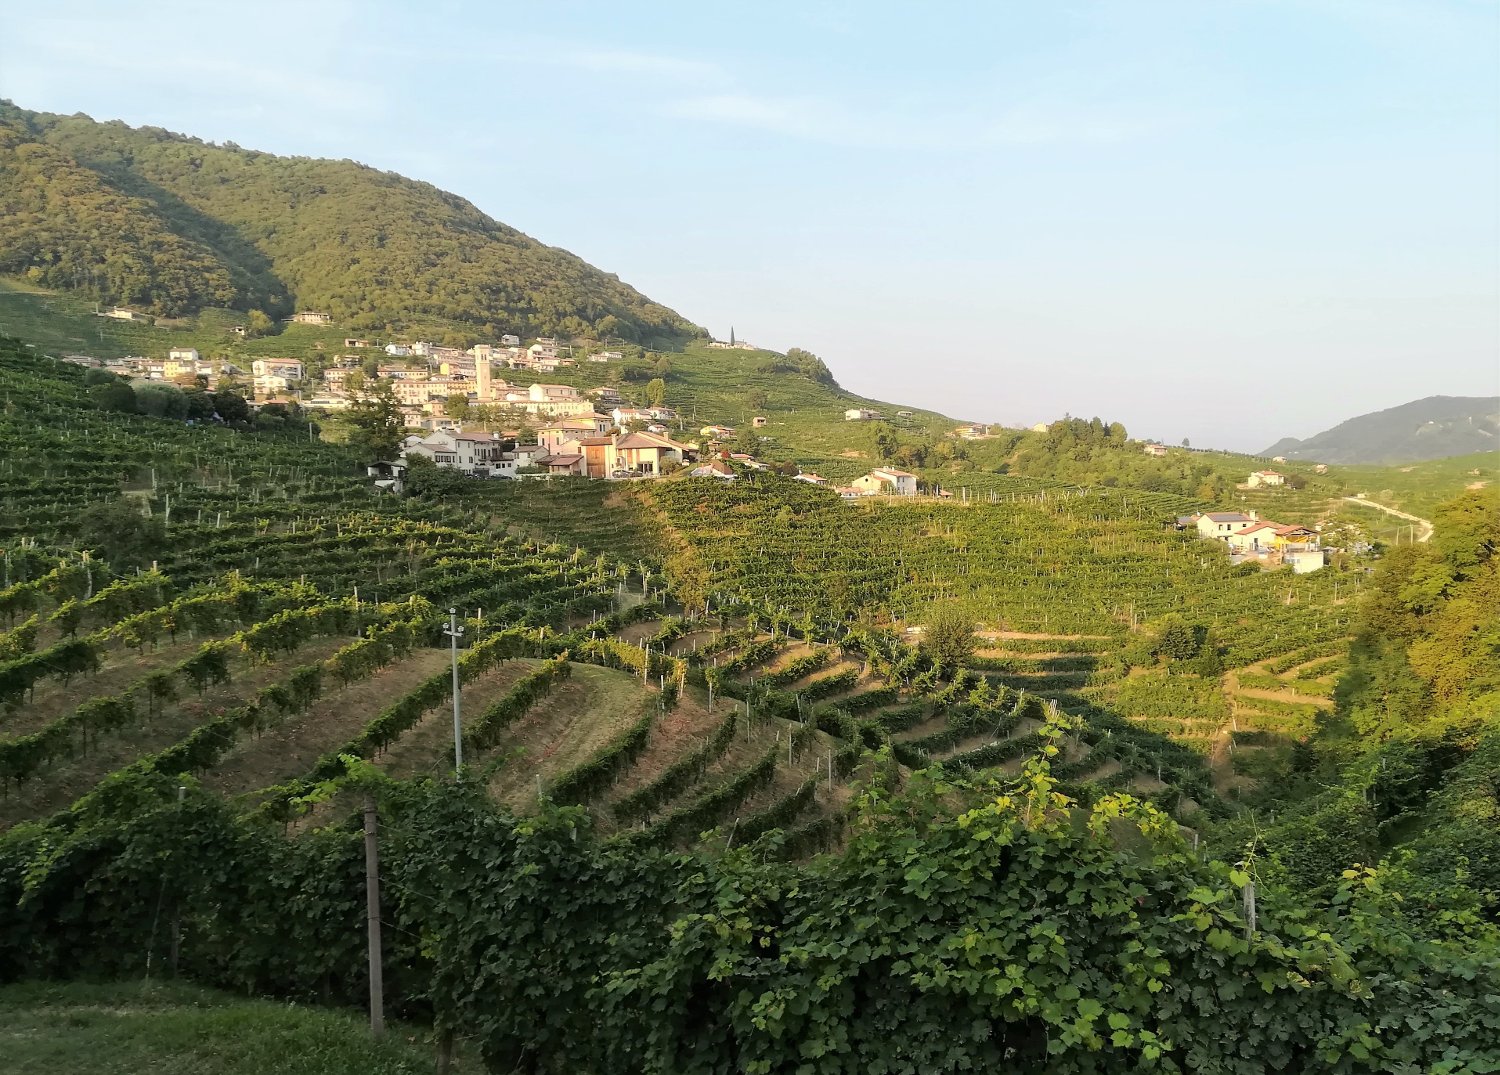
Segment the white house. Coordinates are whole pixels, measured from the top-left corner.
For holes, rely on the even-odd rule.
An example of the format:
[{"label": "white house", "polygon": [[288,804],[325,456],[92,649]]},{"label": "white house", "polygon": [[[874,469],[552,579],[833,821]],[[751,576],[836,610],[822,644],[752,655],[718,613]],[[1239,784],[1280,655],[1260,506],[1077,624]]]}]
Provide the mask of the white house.
[{"label": "white house", "polygon": [[1250,473],[1246,484],[1251,488],[1264,487],[1278,487],[1286,485],[1286,477],[1278,472],[1267,470]]},{"label": "white house", "polygon": [[292,381],[301,380],[304,375],[304,366],[300,360],[281,358],[257,359],[252,362],[253,385],[256,393],[263,396],[285,391]]},{"label": "white house", "polygon": [[909,496],[917,494],[917,479],[915,474],[891,468],[876,468],[869,473],[855,480],[851,486],[863,493],[872,494],[890,491],[897,495]]},{"label": "white house", "polygon": [[1209,512],[1198,517],[1196,526],[1201,537],[1227,541],[1232,535],[1256,525],[1260,521],[1254,513],[1248,514],[1237,512]]},{"label": "white house", "polygon": [[384,346],[385,353],[393,357],[407,357],[413,354],[411,347],[401,344],[390,343]]},{"label": "white house", "polygon": [[1157,457],[1163,457],[1168,454],[1168,450],[1164,445],[1157,443],[1146,443],[1143,448],[1144,453],[1150,456]]},{"label": "white house", "polygon": [[439,466],[453,468],[478,477],[514,478],[517,460],[502,450],[502,443],[497,434],[435,431],[426,437],[409,444],[402,452],[403,458],[421,454]]},{"label": "white house", "polygon": [[615,424],[623,428],[630,422],[643,422],[648,423],[655,419],[656,415],[650,409],[645,409],[622,407],[615,407],[611,413]]},{"label": "white house", "polygon": [[507,348],[512,347],[518,347],[520,343],[519,337],[513,334],[503,334],[500,338],[500,345]]},{"label": "white house", "polygon": [[846,421],[859,421],[872,420],[878,418],[878,413],[872,410],[861,408],[850,408],[845,410],[844,417]]},{"label": "white house", "polygon": [[255,359],[252,363],[252,374],[257,377],[268,376],[278,376],[291,380],[301,380],[304,376],[304,367],[301,361],[288,358],[268,358],[266,359]]},{"label": "white house", "polygon": [[294,323],[316,325],[328,325],[333,322],[330,313],[314,311],[298,311],[291,319]]},{"label": "white house", "polygon": [[196,364],[200,359],[200,354],[196,348],[186,347],[173,347],[168,350],[167,357],[169,361],[192,363]]},{"label": "white house", "polygon": [[1327,562],[1326,551],[1316,546],[1302,549],[1290,549],[1285,552],[1283,558],[1283,563],[1291,563],[1296,574],[1305,574],[1314,572],[1323,568]]}]

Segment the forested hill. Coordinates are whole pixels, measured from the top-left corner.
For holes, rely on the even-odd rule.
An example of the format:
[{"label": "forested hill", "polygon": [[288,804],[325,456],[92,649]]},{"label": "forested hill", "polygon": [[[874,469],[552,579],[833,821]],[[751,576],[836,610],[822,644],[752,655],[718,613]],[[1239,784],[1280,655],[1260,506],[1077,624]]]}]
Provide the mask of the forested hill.
[{"label": "forested hill", "polygon": [[1500,398],[1434,396],[1356,417],[1307,439],[1284,438],[1265,450],[1264,455],[1339,464],[1381,464],[1417,462],[1491,450],[1500,447]]},{"label": "forested hill", "polygon": [[566,251],[547,246],[485,215],[468,201],[429,185],[353,162],[287,157],[211,143],[159,129],[32,112],[0,100],[0,275],[24,276],[38,285],[83,293],[95,299],[174,317],[213,305],[283,317],[300,308],[326,311],[351,329],[398,329],[404,325],[444,320],[486,327],[486,333],[610,337],[661,345],[705,335],[699,327]]}]

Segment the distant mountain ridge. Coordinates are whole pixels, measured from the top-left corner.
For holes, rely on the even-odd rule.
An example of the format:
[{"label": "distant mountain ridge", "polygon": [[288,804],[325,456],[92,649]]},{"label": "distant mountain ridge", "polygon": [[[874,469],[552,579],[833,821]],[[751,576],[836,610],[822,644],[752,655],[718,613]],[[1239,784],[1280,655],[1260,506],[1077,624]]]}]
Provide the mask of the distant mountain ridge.
[{"label": "distant mountain ridge", "polygon": [[701,328],[567,251],[548,246],[491,218],[466,200],[432,186],[350,161],[287,157],[209,143],[166,130],[28,111],[0,99],[0,273],[160,315],[178,316],[215,306],[285,317],[298,308],[325,311],[351,329],[376,329],[434,320],[473,325],[489,333],[625,339],[655,347],[707,335]]},{"label": "distant mountain ridge", "polygon": [[1284,438],[1263,451],[1263,455],[1338,464],[1387,464],[1419,462],[1500,448],[1500,397],[1469,397],[1433,396],[1356,417],[1304,440]]}]

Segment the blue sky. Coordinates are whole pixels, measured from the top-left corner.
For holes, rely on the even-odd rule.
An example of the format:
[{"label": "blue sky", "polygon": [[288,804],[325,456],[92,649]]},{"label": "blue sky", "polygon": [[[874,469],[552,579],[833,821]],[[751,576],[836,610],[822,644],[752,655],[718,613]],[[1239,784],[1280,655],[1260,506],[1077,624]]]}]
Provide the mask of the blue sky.
[{"label": "blue sky", "polygon": [[821,353],[848,388],[973,419],[1026,423],[1072,414],[1123,420],[1133,433],[1255,451],[1283,435],[1307,436],[1349,416],[1427,395],[1500,392],[1500,9],[1493,0],[1266,0],[942,3],[321,3],[106,3],[54,0],[5,14],[0,39],[0,93],[25,107],[146,123],[274,152],[351,158],[438,184],[543,241],[570,249],[718,333]]}]

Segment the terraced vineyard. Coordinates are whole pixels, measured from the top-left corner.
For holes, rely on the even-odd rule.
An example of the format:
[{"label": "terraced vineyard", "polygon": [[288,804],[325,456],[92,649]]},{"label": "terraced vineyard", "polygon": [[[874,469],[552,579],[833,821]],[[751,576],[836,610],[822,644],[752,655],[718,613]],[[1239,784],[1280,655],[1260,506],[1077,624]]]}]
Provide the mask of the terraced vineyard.
[{"label": "terraced vineyard", "polygon": [[[633,842],[686,844],[712,829],[731,844],[783,829],[785,854],[805,854],[839,840],[852,782],[941,762],[962,772],[1013,771],[1039,747],[1050,695],[1071,697],[1093,673],[1096,652],[1007,661],[948,680],[896,636],[806,614],[794,627],[785,610],[740,588],[717,588],[707,612],[693,592],[670,587],[659,556],[671,546],[650,506],[595,483],[496,486],[449,504],[375,497],[342,450],[302,439],[107,414],[86,406],[79,371],[9,349],[0,359],[7,386],[36,402],[0,417],[5,437],[29,441],[49,461],[42,477],[23,477],[13,457],[0,478],[8,538],[1,603],[5,713],[0,722],[0,822],[38,820],[105,794],[119,772],[186,773],[251,816],[285,824],[325,820],[341,799],[313,808],[310,793],[343,779],[359,756],[396,778],[445,777],[452,771],[451,692],[444,609],[457,606],[465,631],[459,661],[466,765],[504,806],[524,813],[545,802],[585,804],[600,831]],[[1069,734],[1068,771],[1073,781],[1207,799],[1203,769],[1168,744],[1121,723],[1082,718]],[[91,509],[159,528],[150,563],[112,563],[71,549],[70,528]],[[1010,569],[998,560],[985,562],[986,584]],[[913,567],[911,601],[931,591]],[[541,544],[539,534],[577,538],[580,544]],[[1077,505],[1049,517],[1081,520]]]}]

